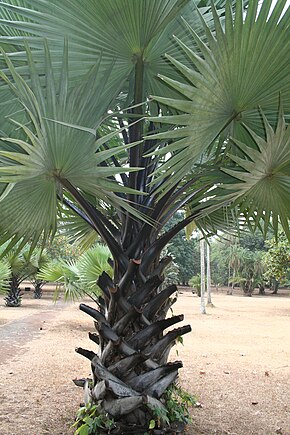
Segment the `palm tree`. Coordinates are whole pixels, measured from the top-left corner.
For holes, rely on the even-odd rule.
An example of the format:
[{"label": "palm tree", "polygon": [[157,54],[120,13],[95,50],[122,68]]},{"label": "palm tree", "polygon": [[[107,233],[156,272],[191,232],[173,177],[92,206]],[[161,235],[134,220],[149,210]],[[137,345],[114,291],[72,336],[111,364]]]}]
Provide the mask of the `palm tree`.
[{"label": "palm tree", "polygon": [[[108,247],[113,258],[113,278],[104,272],[97,282],[102,291],[97,309],[81,304],[81,309],[94,318],[98,333],[89,336],[98,345],[98,353],[80,348],[76,351],[91,360],[93,379],[86,387],[89,400],[97,405],[97,413],[115,418],[115,433],[145,433],[152,418],[161,426],[155,432],[170,432],[174,417],[168,414],[166,406],[167,389],[176,380],[181,361],[167,362],[169,353],[177,338],[190,331],[190,325],[163,332],[184,319],[182,315],[166,317],[176,286],[172,285],[159,292],[168,258],[160,258],[161,251],[177,233],[193,220],[202,232],[210,232],[243,216],[246,224],[254,229],[259,226],[265,233],[271,221],[276,232],[279,220],[289,236],[289,133],[284,120],[289,114],[290,93],[289,80],[289,9],[282,15],[286,0],[279,0],[269,18],[270,2],[264,1],[258,14],[259,0],[227,2],[216,0],[211,10],[208,0],[98,0],[69,0],[60,3],[56,0],[10,0],[0,4],[3,55],[0,90],[2,143],[0,177],[2,188],[0,216],[1,242],[11,238],[13,243],[50,237],[55,232],[58,214],[77,235],[97,233]],[[174,213],[185,206],[190,207],[191,213],[163,234],[162,229]]]},{"label": "palm tree", "polygon": [[11,248],[3,257],[4,262],[9,266],[10,273],[9,278],[9,284],[6,291],[6,295],[4,299],[7,307],[17,307],[21,306],[22,298],[22,291],[20,287],[21,283],[29,278],[34,275],[37,270],[36,266],[32,262],[29,253],[29,248],[25,248],[19,252],[19,248]]},{"label": "palm tree", "polygon": [[211,261],[210,248],[210,244],[208,240],[207,245],[207,250],[206,248],[207,254],[206,253],[207,263],[207,270],[206,274],[207,280],[207,306],[214,307],[211,296]]},{"label": "palm tree", "polygon": [[41,250],[39,249],[35,249],[29,259],[31,265],[33,269],[32,268],[32,273],[29,277],[29,279],[32,284],[34,288],[34,292],[33,295],[35,299],[40,299],[42,296],[42,289],[43,287],[46,283],[46,281],[42,279],[38,276],[39,272],[46,266],[49,260],[49,258],[46,252],[46,251]]},{"label": "palm tree", "polygon": [[201,298],[200,303],[200,310],[201,314],[206,314],[205,301],[205,294],[206,286],[205,279],[206,281],[205,268],[205,241],[202,237],[200,240],[200,249],[201,269],[201,274],[200,272],[201,280],[201,287],[200,294]]},{"label": "palm tree", "polygon": [[[238,241],[239,240],[235,239],[232,241],[229,247],[228,256],[228,289],[227,294],[231,295],[233,294],[233,290],[235,285],[238,281],[237,277],[239,268],[240,268],[242,258],[241,257],[240,248],[238,245]],[[230,284],[232,285],[231,290],[230,288]]]}]

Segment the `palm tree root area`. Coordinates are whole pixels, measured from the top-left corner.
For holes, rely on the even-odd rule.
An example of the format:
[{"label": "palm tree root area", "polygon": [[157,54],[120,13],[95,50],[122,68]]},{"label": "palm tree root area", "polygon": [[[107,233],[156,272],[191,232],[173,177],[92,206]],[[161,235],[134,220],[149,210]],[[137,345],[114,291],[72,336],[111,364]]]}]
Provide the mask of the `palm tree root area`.
[{"label": "palm tree root area", "polygon": [[16,287],[11,287],[7,295],[4,299],[5,301],[5,305],[8,307],[19,307],[21,306],[22,296],[23,294],[20,288]]},{"label": "palm tree root area", "polygon": [[[98,310],[85,304],[80,304],[80,309],[94,319],[96,331],[88,336],[98,347],[97,352],[77,347],[76,352],[91,360],[92,379],[84,381],[85,401],[89,414],[94,420],[98,428],[95,433],[129,434],[142,435],[150,430],[152,434],[182,433],[186,419],[181,417],[179,423],[174,414],[170,413],[167,405],[171,399],[168,392],[175,385],[178,375],[178,371],[183,365],[181,361],[167,361],[171,349],[182,336],[191,331],[191,327],[187,325],[168,330],[172,326],[183,321],[184,315],[168,315],[169,309],[176,300],[172,295],[176,294],[177,288],[174,284],[160,291],[160,286],[163,280],[155,275],[133,290],[126,288],[126,298],[122,296],[122,284],[116,289],[108,275],[104,272],[97,283],[103,291],[103,297],[98,298]],[[80,424],[85,424],[86,418],[80,418]],[[107,426],[111,425],[109,432]]]}]

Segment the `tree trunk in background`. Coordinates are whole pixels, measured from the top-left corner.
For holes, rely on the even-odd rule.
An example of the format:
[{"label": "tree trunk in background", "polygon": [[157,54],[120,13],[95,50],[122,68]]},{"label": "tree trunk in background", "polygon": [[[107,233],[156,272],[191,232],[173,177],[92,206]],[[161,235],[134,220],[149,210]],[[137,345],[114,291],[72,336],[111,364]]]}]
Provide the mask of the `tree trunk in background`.
[{"label": "tree trunk in background", "polygon": [[42,296],[42,282],[35,282],[34,285],[34,293],[33,295],[34,299],[40,299]]},{"label": "tree trunk in background", "polygon": [[229,260],[228,271],[228,282],[227,295],[232,295],[233,291],[233,290],[230,285],[230,281],[231,271],[230,261]]},{"label": "tree trunk in background", "polygon": [[207,306],[213,306],[212,300],[211,297],[211,273],[210,254],[210,246],[208,242],[207,244],[207,283]]},{"label": "tree trunk in background", "polygon": [[200,241],[200,247],[201,275],[201,291],[200,310],[201,314],[206,314],[205,303],[205,242],[203,238]]},{"label": "tree trunk in background", "polygon": [[272,278],[271,287],[272,291],[273,289],[272,294],[277,294],[278,292],[278,290],[280,282],[278,281],[274,278]]},{"label": "tree trunk in background", "polygon": [[263,284],[259,284],[259,295],[265,295],[265,288]]},{"label": "tree trunk in background", "polygon": [[12,276],[10,280],[9,286],[9,290],[7,291],[7,295],[4,299],[5,301],[5,305],[8,307],[17,307],[21,306],[22,299],[21,297],[23,293],[19,287],[18,279],[16,277]]}]

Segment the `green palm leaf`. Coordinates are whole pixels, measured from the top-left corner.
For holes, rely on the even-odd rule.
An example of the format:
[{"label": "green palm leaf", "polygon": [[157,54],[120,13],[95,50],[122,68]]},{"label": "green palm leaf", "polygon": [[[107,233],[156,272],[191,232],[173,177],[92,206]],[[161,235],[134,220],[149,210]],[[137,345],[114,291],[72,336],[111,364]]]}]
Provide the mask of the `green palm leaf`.
[{"label": "green palm leaf", "polygon": [[[133,72],[138,56],[144,61],[144,95],[154,94],[179,95],[173,89],[169,90],[156,75],[160,73],[174,78],[180,78],[179,72],[170,66],[164,56],[165,51],[183,62],[188,63],[186,56],[172,40],[173,33],[181,37],[191,47],[195,44],[185,28],[180,17],[181,13],[188,17],[189,22],[200,34],[202,28],[197,11],[197,6],[207,22],[212,26],[212,16],[208,6],[194,0],[144,0],[137,2],[129,0],[99,0],[96,4],[95,0],[85,0],[80,7],[79,0],[71,0],[61,4],[56,0],[44,0],[40,2],[36,0],[9,0],[0,2],[0,20],[3,30],[3,35],[0,39],[0,45],[13,56],[22,73],[28,76],[26,53],[23,49],[26,40],[33,52],[33,56],[39,67],[44,70],[42,37],[49,41],[52,61],[57,79],[61,77],[62,48],[64,39],[69,39],[69,67],[71,74],[69,84],[79,83],[102,53],[102,67],[104,72],[114,60],[115,67],[110,76],[117,89],[123,84],[123,98],[118,100],[118,104],[131,102],[133,98],[132,91],[135,78]],[[10,114],[17,110],[15,104],[10,107],[1,108]],[[224,6],[216,0],[217,7]]]},{"label": "green palm leaf", "polygon": [[215,34],[211,32],[208,26],[203,22],[208,44],[203,43],[194,30],[190,30],[203,55],[199,56],[179,39],[175,39],[191,61],[190,68],[169,55],[168,60],[186,77],[186,82],[176,81],[164,76],[160,78],[184,97],[177,99],[154,97],[159,103],[166,104],[177,110],[187,113],[186,115],[163,117],[161,122],[175,125],[180,124],[181,128],[161,133],[152,137],[162,139],[167,138],[173,141],[172,145],[165,150],[160,150],[161,154],[172,152],[172,156],[163,168],[172,174],[176,180],[186,173],[203,152],[222,134],[226,137],[230,132],[236,137],[240,129],[241,121],[256,130],[263,128],[258,110],[258,105],[275,119],[277,114],[279,94],[281,93],[286,112],[290,110],[290,95],[289,76],[290,62],[288,53],[290,49],[290,8],[281,18],[281,13],[287,1],[281,0],[276,6],[268,20],[270,2],[264,2],[257,18],[258,0],[253,0],[249,5],[246,17],[243,16],[242,1],[237,2],[237,8],[234,20],[228,1],[224,29],[215,11]]},{"label": "green palm leaf", "polygon": [[7,261],[4,260],[0,261],[0,293],[6,293],[9,287],[9,279],[11,275],[11,269]]},{"label": "green palm leaf", "polygon": [[94,298],[95,295],[99,294],[100,290],[97,284],[97,280],[104,270],[110,275],[112,275],[112,269],[107,262],[110,255],[108,248],[101,245],[96,245],[82,254],[78,260],[66,262],[62,260],[57,262],[53,261],[45,265],[37,275],[39,279],[52,282],[57,282],[58,284],[57,291],[63,286],[64,290],[64,300],[77,300],[85,296],[89,296]]},{"label": "green palm leaf", "polygon": [[[12,150],[0,151],[0,161],[4,162],[0,168],[0,182],[6,192],[11,190],[9,197],[2,195],[1,212],[1,224],[9,236],[15,235],[18,241],[24,234],[26,241],[34,235],[37,239],[43,230],[47,236],[55,232],[57,212],[57,194],[61,197],[63,185],[69,183],[119,207],[121,201],[113,192],[123,191],[123,187],[114,180],[114,175],[137,170],[133,168],[123,168],[110,165],[102,166],[102,163],[112,155],[112,151],[103,151],[99,148],[102,142],[95,140],[95,132],[110,101],[110,92],[107,86],[109,72],[105,76],[99,69],[100,62],[93,67],[83,82],[76,87],[69,89],[66,84],[68,80],[67,59],[69,53],[65,44],[61,87],[57,88],[50,59],[50,52],[46,44],[46,86],[42,84],[29,48],[27,50],[31,75],[31,88],[18,73],[7,56],[5,56],[13,82],[4,72],[0,73],[25,109],[29,123],[25,125],[17,123],[25,135],[23,139],[5,138],[7,147],[12,144]],[[79,124],[89,126],[81,129],[72,128],[64,124],[74,125]],[[115,154],[124,149],[122,147],[114,150]],[[61,122],[52,122],[47,118],[52,118]],[[31,218],[32,209],[34,214],[33,225]],[[8,190],[3,183],[10,183]],[[130,209],[129,204],[124,204],[124,208]],[[15,218],[12,225],[11,217],[12,213]],[[17,208],[17,214],[13,213]]]},{"label": "green palm leaf", "polygon": [[81,256],[77,264],[79,269],[81,282],[84,289],[90,289],[95,292],[100,292],[99,288],[96,283],[100,275],[105,272],[112,276],[112,267],[109,265],[108,260],[110,257],[110,253],[107,247],[102,245],[97,245],[89,249]]},{"label": "green palm leaf", "polygon": [[233,170],[226,168],[222,170],[239,181],[232,185],[224,186],[231,192],[227,197],[240,207],[249,222],[255,226],[259,225],[261,218],[264,222],[264,229],[266,233],[270,221],[271,219],[276,235],[278,232],[278,222],[280,220],[284,230],[289,238],[290,237],[289,228],[290,206],[289,196],[290,188],[290,127],[286,124],[282,113],[280,113],[279,120],[275,131],[262,113],[266,134],[266,139],[259,136],[245,125],[245,127],[258,147],[255,149],[235,139],[232,139],[237,146],[243,151],[245,157],[243,158],[232,155],[231,158],[242,170]]},{"label": "green palm leaf", "polygon": [[83,294],[80,287],[79,282],[79,271],[75,261],[70,261],[66,262],[62,260],[59,261],[52,261],[46,264],[37,275],[38,279],[50,282],[54,282],[57,283],[56,289],[54,297],[55,301],[58,298],[60,290],[64,289],[64,301],[70,300],[74,301],[79,299]]}]

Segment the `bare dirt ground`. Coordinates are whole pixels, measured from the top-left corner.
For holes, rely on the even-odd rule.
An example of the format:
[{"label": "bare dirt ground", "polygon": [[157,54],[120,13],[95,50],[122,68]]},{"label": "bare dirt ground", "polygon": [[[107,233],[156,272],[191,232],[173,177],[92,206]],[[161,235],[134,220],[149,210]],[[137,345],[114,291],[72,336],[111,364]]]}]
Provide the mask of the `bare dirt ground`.
[{"label": "bare dirt ground", "polygon": [[[228,296],[221,292],[213,294],[214,308],[207,307],[207,315],[199,314],[199,298],[188,291],[183,291],[173,309],[176,314],[185,313],[185,323],[192,325],[192,332],[184,337],[184,346],[180,345],[172,351],[171,360],[180,359],[185,363],[180,375],[180,382],[184,388],[196,395],[202,406],[192,410],[193,422],[188,429],[188,434],[270,435],[275,434],[290,435],[290,345],[289,330],[290,302],[289,291],[282,296],[256,296],[249,298],[236,294]],[[78,304],[65,304],[61,299],[54,305],[51,292],[45,292],[42,300],[33,300],[30,292],[24,294],[22,308],[6,308],[0,300],[0,338],[1,342],[0,365],[0,435],[68,435],[74,432],[70,428],[82,398],[82,390],[73,384],[72,379],[91,375],[89,361],[74,352],[76,345],[93,350],[93,344],[87,337],[87,332],[94,329],[90,318],[77,309]]]}]

